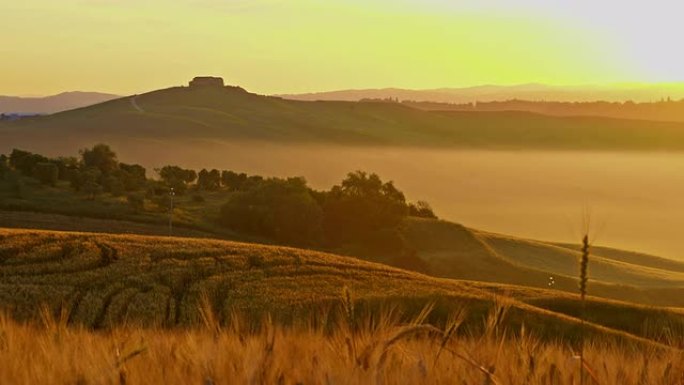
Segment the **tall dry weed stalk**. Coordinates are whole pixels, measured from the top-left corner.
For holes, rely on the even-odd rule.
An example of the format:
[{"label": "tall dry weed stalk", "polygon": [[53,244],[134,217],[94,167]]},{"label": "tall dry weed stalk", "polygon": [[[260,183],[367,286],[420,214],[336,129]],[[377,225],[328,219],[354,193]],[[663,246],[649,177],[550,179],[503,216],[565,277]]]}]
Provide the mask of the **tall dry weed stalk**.
[{"label": "tall dry weed stalk", "polygon": [[[89,384],[131,385],[154,384],[179,385],[195,384],[214,385],[227,383],[244,384],[382,384],[561,385],[578,385],[577,363],[567,357],[568,347],[560,341],[544,341],[528,333],[534,329],[523,328],[519,335],[507,333],[501,324],[499,336],[493,332],[487,337],[460,330],[461,316],[455,315],[452,321],[439,328],[428,324],[402,323],[399,317],[372,318],[373,323],[359,322],[357,332],[360,355],[358,361],[347,360],[342,341],[351,333],[349,328],[328,330],[278,324],[266,318],[258,330],[249,331],[226,325],[216,338],[212,329],[196,328],[182,330],[130,327],[103,332],[69,327],[59,341],[39,324],[18,323],[0,314],[0,384],[82,385]],[[596,365],[596,370],[586,367],[587,384],[682,385],[683,361],[679,349],[653,349],[639,345],[625,345],[598,338],[586,343],[585,352]],[[502,311],[493,311],[485,325],[495,325]],[[249,317],[242,322],[249,324]]]},{"label": "tall dry weed stalk", "polygon": [[199,314],[203,325],[205,326],[207,330],[211,331],[216,338],[219,336],[222,328],[219,318],[214,310],[211,299],[209,297],[206,293],[201,293],[200,298],[198,309]]},{"label": "tall dry weed stalk", "polygon": [[579,354],[580,364],[580,385],[584,385],[585,381],[585,360],[584,356],[586,311],[586,299],[588,275],[588,266],[590,251],[589,238],[587,233],[585,233],[582,242],[580,266],[580,275],[579,288],[581,300],[581,313],[580,350]]}]

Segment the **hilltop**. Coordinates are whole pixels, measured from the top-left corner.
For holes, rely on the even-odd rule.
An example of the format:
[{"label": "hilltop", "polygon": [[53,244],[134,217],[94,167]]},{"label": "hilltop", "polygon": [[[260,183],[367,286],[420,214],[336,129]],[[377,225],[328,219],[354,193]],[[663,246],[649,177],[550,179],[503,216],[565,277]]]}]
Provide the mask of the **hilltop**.
[{"label": "hilltop", "polygon": [[490,112],[426,111],[391,102],[309,102],[289,100],[250,93],[240,87],[177,87],[118,99],[92,106],[47,116],[0,123],[0,151],[8,151],[10,146],[38,150],[72,152],[83,146],[102,141],[123,147],[136,142],[146,149],[173,141],[182,141],[186,146],[222,142],[245,142],[291,144],[324,144],[354,146],[402,146],[448,148],[597,150],[684,150],[684,123],[655,122],[586,117],[553,117],[524,112]]}]

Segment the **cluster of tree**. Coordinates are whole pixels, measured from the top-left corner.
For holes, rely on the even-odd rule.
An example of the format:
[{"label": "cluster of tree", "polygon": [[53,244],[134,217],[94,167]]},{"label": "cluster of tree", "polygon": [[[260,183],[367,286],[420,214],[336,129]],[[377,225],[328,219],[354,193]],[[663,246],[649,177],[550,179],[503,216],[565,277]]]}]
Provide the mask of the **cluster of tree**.
[{"label": "cluster of tree", "polygon": [[321,240],[322,209],[314,197],[314,193],[306,184],[304,178],[291,178],[285,179],[269,178],[240,189],[230,195],[227,203],[221,207],[220,218],[222,224],[236,231],[266,237],[282,243],[301,245],[317,244]]},{"label": "cluster of tree", "polygon": [[[107,144],[98,144],[90,148],[81,150],[78,157],[64,157],[52,158],[15,148],[9,155],[0,154],[0,179],[16,174],[34,178],[46,185],[54,186],[60,181],[68,182],[74,191],[85,194],[92,199],[102,193],[110,193],[115,196],[128,195],[128,201],[132,207],[138,210],[143,208],[145,199],[149,199],[161,207],[168,208],[169,192],[173,189],[174,193],[180,195],[186,194],[191,189],[202,191],[214,191],[222,189],[240,191],[263,181],[262,177],[225,170],[221,171],[214,169],[210,170],[204,169],[198,172],[173,165],[168,165],[155,170],[159,176],[159,180],[147,179],[145,167],[137,164],[128,164],[119,162],[116,154]],[[18,183],[22,182],[15,177]]]},{"label": "cluster of tree", "polygon": [[321,246],[334,249],[361,250],[365,253],[380,256],[394,255],[403,258],[406,263],[416,263],[415,255],[401,235],[400,226],[408,215],[436,218],[428,203],[410,204],[392,182],[383,182],[378,175],[358,171],[349,174],[340,184],[327,191],[317,191],[309,188],[303,178],[291,178],[287,179],[269,178],[252,184],[231,195],[221,210],[221,223],[236,231],[267,237],[281,243],[303,246]]},{"label": "cluster of tree", "polygon": [[684,100],[675,101],[669,98],[654,102],[637,103],[632,101],[618,102],[599,101],[587,102],[568,102],[546,101],[514,100],[468,103],[461,104],[433,102],[403,101],[403,104],[416,108],[426,110],[455,111],[522,111],[554,116],[596,116],[623,119],[632,119],[662,121],[684,121]]},{"label": "cluster of tree", "polygon": [[81,150],[79,158],[73,157],[66,157],[50,158],[24,150],[14,149],[9,156],[2,155],[0,159],[0,176],[8,175],[13,172],[26,176],[35,178],[43,184],[54,186],[61,180],[69,182],[70,186],[76,191],[85,193],[92,198],[103,192],[108,192],[117,196],[130,192],[141,190],[147,186],[146,169],[138,164],[127,164],[118,162],[116,155],[107,145],[99,144],[92,148]]},{"label": "cluster of tree", "polygon": [[198,174],[195,170],[189,169],[185,169],[178,166],[165,166],[156,170],[159,175],[164,186],[173,187],[175,192],[182,195],[195,183],[194,187],[199,190],[208,191],[215,191],[224,188],[236,191],[244,190],[249,186],[259,183],[264,180],[262,176],[249,176],[244,173],[238,173],[226,170],[220,171],[216,169],[208,170],[203,168]]},{"label": "cluster of tree", "polygon": [[[194,170],[171,165],[156,169],[159,180],[147,180],[145,167],[118,162],[116,153],[107,145],[99,144],[79,152],[81,157],[51,158],[16,149],[8,156],[0,155],[0,178],[12,173],[18,173],[38,179],[42,184],[55,185],[59,180],[67,181],[74,190],[87,195],[92,199],[100,193],[107,192],[115,196],[127,195],[128,204],[137,211],[143,210],[146,197],[164,209],[169,207],[170,191],[181,196],[189,191],[231,191],[226,195],[227,201],[217,214],[222,225],[235,231],[267,238],[280,243],[302,246],[312,246],[363,252],[379,256],[392,255],[402,258],[397,264],[405,267],[420,270],[420,261],[402,238],[400,227],[406,216],[435,218],[433,211],[426,202],[409,203],[402,192],[391,182],[385,182],[377,175],[359,171],[351,173],[339,184],[326,191],[318,191],[309,187],[303,178],[266,178],[228,171],[202,169],[199,173]],[[192,196],[204,201],[200,193]]]},{"label": "cluster of tree", "polygon": [[7,156],[4,154],[0,154],[0,180],[3,180],[7,178],[11,171],[9,164],[9,160]]}]

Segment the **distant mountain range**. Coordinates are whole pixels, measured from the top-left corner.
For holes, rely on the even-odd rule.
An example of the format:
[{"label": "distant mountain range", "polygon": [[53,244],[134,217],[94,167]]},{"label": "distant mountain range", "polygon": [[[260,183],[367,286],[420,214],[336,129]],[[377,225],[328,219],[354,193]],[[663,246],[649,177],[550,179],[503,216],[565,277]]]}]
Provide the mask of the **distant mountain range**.
[{"label": "distant mountain range", "polygon": [[[666,84],[625,84],[598,86],[578,86],[574,87],[552,86],[540,84],[529,84],[509,86],[488,85],[460,88],[445,88],[421,90],[394,88],[349,90],[298,94],[283,94],[274,96],[291,100],[310,101],[340,101],[389,100],[424,103],[459,104],[515,101],[538,102],[593,102],[597,101],[612,102],[632,101],[638,103],[656,102],[670,99],[676,101],[684,98],[684,83],[670,83]],[[122,97],[108,93],[75,91],[61,93],[56,95],[41,97],[0,96],[0,113],[11,114],[50,114],[89,106]],[[453,110],[453,107],[439,106],[413,105],[422,109]],[[517,106],[516,110],[525,110],[533,112],[549,113],[551,111],[541,111],[536,106],[521,108]]]},{"label": "distant mountain range", "polygon": [[0,122],[0,152],[20,145],[35,150],[40,145],[54,149],[66,144],[70,151],[84,145],[103,141],[112,144],[141,140],[152,143],[167,140],[245,141],[282,144],[309,143],[344,145],[400,146],[456,148],[616,150],[684,150],[684,123],[631,120],[599,117],[557,117],[521,111],[429,111],[394,102],[344,102],[334,101],[304,102],[250,93],[239,87],[205,87],[201,88],[176,87],[133,96],[120,98],[88,107],[45,116],[21,119],[15,122]]},{"label": "distant mountain range", "polygon": [[622,84],[599,86],[578,86],[572,87],[537,84],[529,84],[510,86],[499,86],[489,85],[461,88],[444,88],[424,90],[415,90],[395,88],[351,90],[344,90],[325,92],[298,94],[289,94],[277,95],[285,98],[294,100],[319,101],[357,101],[365,99],[392,99],[400,101],[451,103],[461,104],[466,103],[515,100],[538,101],[574,102],[590,102],[597,101],[622,102],[630,100],[636,102],[654,102],[670,98],[676,100],[684,98],[684,83],[668,83],[666,84]]},{"label": "distant mountain range", "polygon": [[30,97],[0,96],[0,113],[11,114],[49,114],[88,106],[100,103],[120,97],[120,96],[111,94],[94,92],[80,92],[66,92],[51,96],[41,97]]}]

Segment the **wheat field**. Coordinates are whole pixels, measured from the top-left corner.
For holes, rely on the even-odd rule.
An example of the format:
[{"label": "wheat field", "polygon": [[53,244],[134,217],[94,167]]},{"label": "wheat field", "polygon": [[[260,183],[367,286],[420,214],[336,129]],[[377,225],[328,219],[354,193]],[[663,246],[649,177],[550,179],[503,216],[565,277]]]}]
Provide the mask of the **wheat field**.
[{"label": "wheat field", "polygon": [[[333,330],[322,330],[314,325],[298,328],[284,327],[265,320],[259,330],[249,331],[237,319],[222,328],[207,316],[203,327],[189,329],[117,328],[104,332],[94,332],[66,326],[65,321],[48,316],[40,323],[20,324],[6,317],[0,317],[0,383],[11,385],[35,384],[50,385],[110,384],[115,385],[160,384],[174,385],[201,384],[361,384],[570,385],[579,384],[580,360],[570,346],[557,342],[542,342],[523,331],[511,339],[492,317],[488,318],[486,331],[478,337],[458,334],[460,319],[457,314],[446,328],[439,329],[422,322],[419,317],[409,324],[400,324],[390,315],[355,329],[342,319]],[[684,355],[676,350],[619,345],[595,341],[586,345],[584,351],[586,384],[657,385],[682,384],[684,380]]]},{"label": "wheat field", "polygon": [[434,278],[348,257],[298,249],[204,239],[0,229],[0,360],[0,384],[71,384],[207,384],[503,384],[548,385],[579,384],[580,366],[578,347],[584,341],[586,384],[683,384],[684,358],[680,349],[684,340],[684,315],[672,309],[648,307],[588,297],[586,323],[573,315],[579,308],[576,296],[557,291]]},{"label": "wheat field", "polygon": [[300,249],[205,239],[26,230],[0,229],[0,309],[19,322],[40,320],[40,309],[46,309],[51,315],[67,314],[66,322],[73,327],[106,330],[124,325],[151,328],[193,327],[201,323],[200,300],[204,297],[221,325],[228,323],[235,311],[253,321],[252,327],[257,328],[263,316],[269,315],[281,325],[297,324],[324,311],[338,312],[341,293],[345,290],[351,293],[359,316],[396,309],[406,314],[403,321],[418,313],[429,303],[434,307],[427,321],[442,327],[452,312],[463,307],[469,310],[464,324],[471,333],[481,332],[481,319],[501,300],[511,304],[505,323],[515,331],[526,325],[538,338],[577,341],[580,332],[602,339],[661,345],[684,340],[684,314],[675,310],[589,297],[586,305],[589,310],[584,327],[579,318],[580,302],[578,296],[554,290],[437,278],[348,257]]}]

